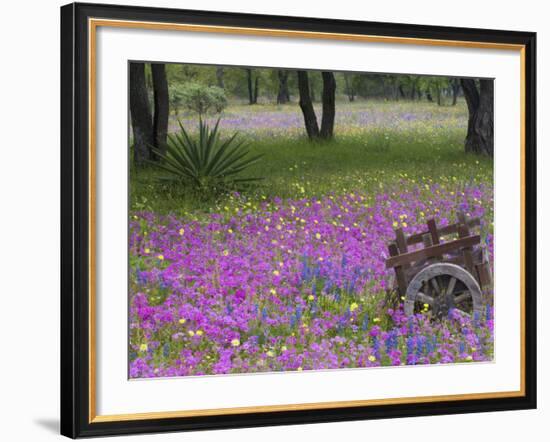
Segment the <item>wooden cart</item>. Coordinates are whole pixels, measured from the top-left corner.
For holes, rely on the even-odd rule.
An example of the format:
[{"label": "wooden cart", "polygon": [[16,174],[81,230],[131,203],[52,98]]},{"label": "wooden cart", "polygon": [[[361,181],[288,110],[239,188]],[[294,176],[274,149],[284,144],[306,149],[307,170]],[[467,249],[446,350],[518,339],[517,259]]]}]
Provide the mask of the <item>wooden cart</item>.
[{"label": "wooden cart", "polygon": [[395,240],[388,244],[390,257],[386,261],[386,268],[393,268],[395,273],[393,287],[404,300],[405,314],[410,315],[423,310],[435,318],[441,318],[452,308],[470,316],[473,312],[483,313],[482,288],[491,284],[492,280],[487,251],[480,241],[480,235],[472,232],[480,226],[479,218],[467,219],[464,213],[459,212],[457,223],[438,228],[434,219],[427,220],[427,230],[407,237],[401,228],[395,229]]}]

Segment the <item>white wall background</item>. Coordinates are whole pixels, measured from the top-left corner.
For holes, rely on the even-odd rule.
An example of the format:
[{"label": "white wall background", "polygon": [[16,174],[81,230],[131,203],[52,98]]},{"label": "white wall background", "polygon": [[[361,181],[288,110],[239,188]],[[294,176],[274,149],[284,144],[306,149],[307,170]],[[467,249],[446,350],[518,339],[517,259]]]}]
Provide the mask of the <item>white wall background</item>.
[{"label": "white wall background", "polygon": [[[0,46],[1,63],[0,76],[0,372],[0,439],[12,441],[20,440],[45,441],[58,438],[59,302],[59,8],[64,2],[57,0],[28,0],[3,4]],[[403,0],[362,2],[349,0],[335,2],[280,0],[270,3],[248,0],[118,0],[126,4],[272,14],[534,31],[538,31],[538,111],[539,227],[549,220],[550,210],[544,202],[544,189],[550,185],[550,175],[543,177],[544,164],[548,163],[548,154],[545,150],[549,137],[543,126],[548,117],[546,105],[550,98],[544,79],[549,75],[550,32],[547,27],[550,17],[543,1],[527,0],[507,5],[500,1],[461,0],[452,3],[424,0]],[[545,429],[550,429],[549,383],[544,374],[550,352],[545,344],[550,337],[550,323],[541,321],[548,302],[544,297],[547,284],[542,280],[545,258],[543,248],[550,249],[548,237],[541,228],[539,232],[539,410],[528,411],[282,427],[129,437],[123,440],[155,440],[220,441],[339,440],[475,441],[485,439],[500,441],[524,439],[544,440]]]}]

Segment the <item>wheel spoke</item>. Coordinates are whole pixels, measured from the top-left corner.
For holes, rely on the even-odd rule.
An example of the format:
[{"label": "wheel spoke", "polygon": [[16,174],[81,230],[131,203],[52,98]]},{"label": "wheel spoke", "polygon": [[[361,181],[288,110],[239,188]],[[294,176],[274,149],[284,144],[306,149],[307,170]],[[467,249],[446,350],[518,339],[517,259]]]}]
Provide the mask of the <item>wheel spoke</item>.
[{"label": "wheel spoke", "polygon": [[470,298],[470,294],[469,292],[465,292],[459,295],[458,295],[454,298],[454,302],[455,304],[459,304],[464,301]]},{"label": "wheel spoke", "polygon": [[447,287],[446,294],[447,297],[450,297],[453,293],[456,283],[457,280],[456,277],[451,277],[449,281],[449,283]]},{"label": "wheel spoke", "polygon": [[416,300],[423,303],[428,304],[431,306],[433,306],[434,302],[434,298],[421,292],[418,292],[416,295]]},{"label": "wheel spoke", "polygon": [[434,289],[437,294],[437,295],[441,295],[441,291],[437,280],[436,278],[432,278],[430,281]]},{"label": "wheel spoke", "polygon": [[431,297],[432,295],[433,290],[429,281],[425,281],[422,287],[422,292],[417,292]]}]

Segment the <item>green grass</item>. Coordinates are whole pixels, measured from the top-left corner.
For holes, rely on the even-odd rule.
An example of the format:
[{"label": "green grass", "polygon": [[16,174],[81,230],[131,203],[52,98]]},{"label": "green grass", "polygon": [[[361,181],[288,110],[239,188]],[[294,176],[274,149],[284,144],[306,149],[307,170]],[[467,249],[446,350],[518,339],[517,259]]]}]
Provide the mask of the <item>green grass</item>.
[{"label": "green grass", "polygon": [[[350,130],[346,127],[337,127],[334,139],[328,142],[312,143],[304,137],[263,136],[257,132],[250,134],[243,131],[240,135],[248,137],[251,147],[251,154],[263,153],[262,160],[249,169],[243,176],[264,177],[262,181],[242,193],[247,201],[253,203],[275,197],[286,198],[312,197],[355,190],[375,192],[402,179],[420,183],[431,182],[445,183],[455,181],[466,184],[473,182],[492,182],[492,159],[464,154],[465,127],[455,123],[466,116],[461,106],[440,108],[443,118],[433,119],[424,104],[421,111],[417,111],[418,121],[405,127],[381,124]],[[231,200],[227,195],[198,195],[190,188],[182,185],[162,183],[159,179],[167,173],[152,166],[139,170],[131,169],[131,204],[133,210],[149,210],[159,213],[175,213],[179,215],[217,211]],[[381,114],[391,115],[391,108],[396,112],[415,112],[415,103],[379,103],[378,109]],[[438,106],[431,106],[431,113],[438,112]]]}]

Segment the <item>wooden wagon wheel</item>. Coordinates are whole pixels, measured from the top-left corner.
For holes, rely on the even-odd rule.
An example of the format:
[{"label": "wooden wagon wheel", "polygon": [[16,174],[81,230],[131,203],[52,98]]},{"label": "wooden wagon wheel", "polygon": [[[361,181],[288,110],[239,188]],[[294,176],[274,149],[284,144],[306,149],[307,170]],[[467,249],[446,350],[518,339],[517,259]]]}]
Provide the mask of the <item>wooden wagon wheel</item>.
[{"label": "wooden wagon wheel", "polygon": [[423,269],[412,278],[406,290],[405,313],[411,315],[421,310],[426,303],[431,315],[439,318],[447,314],[448,310],[453,308],[464,314],[469,315],[473,312],[484,313],[481,298],[481,290],[475,278],[465,269],[455,264],[449,263],[434,263]]}]

